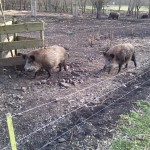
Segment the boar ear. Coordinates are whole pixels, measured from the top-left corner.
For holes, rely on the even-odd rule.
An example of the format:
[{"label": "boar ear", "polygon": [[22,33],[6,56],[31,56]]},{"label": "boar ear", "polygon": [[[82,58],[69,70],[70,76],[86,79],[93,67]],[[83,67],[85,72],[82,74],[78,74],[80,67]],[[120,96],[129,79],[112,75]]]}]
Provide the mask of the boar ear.
[{"label": "boar ear", "polygon": [[30,58],[34,61],[35,60],[35,56],[33,55],[31,55]]},{"label": "boar ear", "polygon": [[114,54],[110,54],[110,57],[113,58],[114,58]]}]

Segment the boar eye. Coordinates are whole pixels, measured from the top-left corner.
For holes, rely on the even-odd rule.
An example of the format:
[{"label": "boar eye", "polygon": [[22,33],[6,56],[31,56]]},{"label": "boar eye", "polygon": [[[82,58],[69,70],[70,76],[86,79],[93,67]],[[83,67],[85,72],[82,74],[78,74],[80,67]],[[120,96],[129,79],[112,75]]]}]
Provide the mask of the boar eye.
[{"label": "boar eye", "polygon": [[35,60],[35,56],[31,55],[30,58],[33,62]]},{"label": "boar eye", "polygon": [[113,58],[114,58],[114,54],[110,54],[110,57]]}]

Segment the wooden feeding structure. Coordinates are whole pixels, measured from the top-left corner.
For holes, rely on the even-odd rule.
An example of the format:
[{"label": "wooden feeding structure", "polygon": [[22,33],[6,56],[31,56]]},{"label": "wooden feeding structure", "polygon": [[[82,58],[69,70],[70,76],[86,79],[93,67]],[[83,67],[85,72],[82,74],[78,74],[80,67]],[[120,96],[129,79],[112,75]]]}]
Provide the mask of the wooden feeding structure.
[{"label": "wooden feeding structure", "polygon": [[[5,23],[6,24],[0,24],[0,63],[0,67],[7,66],[11,66],[22,65],[25,63],[21,56],[17,56],[17,50],[32,48],[37,48],[43,46],[44,46],[44,22],[42,21],[37,22],[33,22],[17,23],[16,19],[14,17],[13,20]],[[39,38],[33,38],[21,36],[16,35],[19,33],[24,33],[37,32],[37,30],[40,34],[39,33]],[[10,52],[11,56],[12,57],[4,58],[3,53],[7,52],[6,53]]]}]

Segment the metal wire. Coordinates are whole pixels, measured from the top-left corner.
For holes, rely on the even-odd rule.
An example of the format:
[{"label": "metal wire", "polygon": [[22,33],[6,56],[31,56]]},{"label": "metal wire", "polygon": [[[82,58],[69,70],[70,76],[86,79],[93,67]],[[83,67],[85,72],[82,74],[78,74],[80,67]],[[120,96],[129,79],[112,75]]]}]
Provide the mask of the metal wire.
[{"label": "metal wire", "polygon": [[39,149],[37,150],[41,150],[56,140],[64,135],[69,132],[77,126],[78,126],[83,123],[86,123],[84,122],[88,120],[99,113],[105,109],[109,107],[115,103],[119,100],[123,98],[131,93],[140,87],[142,87],[140,86],[149,81],[150,81],[150,79],[146,80],[148,81],[145,81],[136,88],[127,93],[119,98],[115,101],[106,106],[106,107],[95,113],[86,119],[74,126],[70,129],[63,133],[62,135],[58,136],[53,140],[47,143]]}]

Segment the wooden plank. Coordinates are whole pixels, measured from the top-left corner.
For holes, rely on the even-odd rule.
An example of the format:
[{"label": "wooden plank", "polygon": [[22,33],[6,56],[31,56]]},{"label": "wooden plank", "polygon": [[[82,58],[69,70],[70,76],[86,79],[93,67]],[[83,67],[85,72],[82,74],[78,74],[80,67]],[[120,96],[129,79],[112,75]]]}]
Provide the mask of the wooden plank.
[{"label": "wooden plank", "polygon": [[44,30],[43,30],[41,31],[40,32],[40,37],[43,41],[43,47],[44,45]]},{"label": "wooden plank", "polygon": [[[9,40],[11,43],[14,39],[14,36],[12,35],[9,36]],[[3,42],[8,42],[8,41],[7,37],[3,39]]]},{"label": "wooden plank", "polygon": [[16,37],[17,41],[28,40],[36,40],[37,38],[26,37],[22,36],[18,36]]},{"label": "wooden plank", "polygon": [[15,33],[28,32],[39,31],[44,30],[44,23],[42,22],[31,22],[27,23],[15,24],[10,25],[0,26],[0,34],[8,34]]},{"label": "wooden plank", "polygon": [[[8,21],[7,23],[6,21],[6,25],[12,25],[12,21]],[[0,26],[4,26],[5,24],[4,23],[0,23]]]},{"label": "wooden plank", "polygon": [[[13,17],[12,20],[12,24],[17,24],[17,20],[16,17]],[[17,38],[17,33],[15,33],[13,34],[14,38],[14,41],[17,41],[16,36]],[[15,56],[17,56],[17,49],[13,50],[15,51]]]},{"label": "wooden plank", "polygon": [[12,51],[4,51],[2,52],[1,50],[0,54],[0,58],[7,58],[12,57],[12,53],[14,57],[15,55],[15,50],[10,50]]},{"label": "wooden plank", "polygon": [[4,58],[0,59],[0,67],[10,66],[23,65],[25,64],[25,61],[22,57],[18,56],[16,57]]},{"label": "wooden plank", "polygon": [[20,41],[6,42],[0,42],[0,51],[6,51],[14,49],[21,49],[34,48],[39,47],[43,45],[43,40],[41,39],[38,39],[34,40],[26,40]]}]

